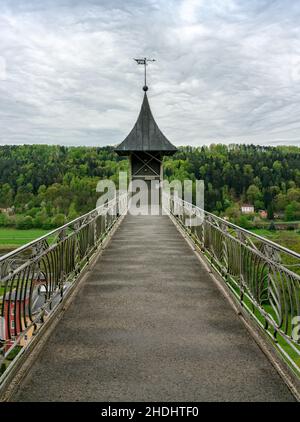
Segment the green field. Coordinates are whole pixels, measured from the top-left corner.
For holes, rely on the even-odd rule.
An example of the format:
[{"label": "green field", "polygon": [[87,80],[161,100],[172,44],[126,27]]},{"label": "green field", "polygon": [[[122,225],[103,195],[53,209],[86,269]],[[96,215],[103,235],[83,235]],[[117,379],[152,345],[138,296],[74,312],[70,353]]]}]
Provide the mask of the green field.
[{"label": "green field", "polygon": [[273,231],[265,229],[254,229],[250,231],[254,233],[255,233],[272,241],[281,245],[298,253],[300,253],[300,233],[296,231],[285,230],[281,230]]},{"label": "green field", "polygon": [[25,230],[21,230],[10,228],[0,228],[0,255],[2,251],[11,250],[23,245],[31,241],[40,237],[49,232],[49,230],[35,229]]},{"label": "green field", "polygon": [[[20,230],[12,228],[0,228],[0,255],[1,251],[12,250],[46,234],[50,230],[36,229],[24,230]],[[272,231],[265,229],[253,229],[252,232],[271,240],[274,242],[300,253],[300,236],[299,232],[295,231],[283,230]]]}]

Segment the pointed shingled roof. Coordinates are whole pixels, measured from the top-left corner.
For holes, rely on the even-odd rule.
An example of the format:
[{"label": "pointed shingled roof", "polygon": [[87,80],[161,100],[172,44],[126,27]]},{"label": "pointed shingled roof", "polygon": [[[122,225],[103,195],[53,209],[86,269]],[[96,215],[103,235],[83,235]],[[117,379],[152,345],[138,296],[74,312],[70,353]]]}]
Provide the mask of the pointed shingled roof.
[{"label": "pointed shingled roof", "polygon": [[149,104],[146,91],[145,92],[141,110],[135,125],[129,134],[122,143],[117,146],[115,150],[119,155],[124,155],[132,151],[162,151],[165,155],[175,153],[178,149],[173,145],[172,145],[159,128],[153,117]]}]

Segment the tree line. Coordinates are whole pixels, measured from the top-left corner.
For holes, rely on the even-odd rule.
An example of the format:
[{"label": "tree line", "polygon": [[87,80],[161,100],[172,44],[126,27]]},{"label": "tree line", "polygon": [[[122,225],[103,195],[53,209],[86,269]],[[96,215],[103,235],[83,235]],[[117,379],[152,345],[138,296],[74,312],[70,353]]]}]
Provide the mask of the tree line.
[{"label": "tree line", "polygon": [[247,203],[254,205],[255,211],[263,210],[267,211],[269,219],[273,219],[276,213],[283,219],[289,221],[300,219],[300,147],[286,146],[271,147],[251,145],[232,145],[214,144],[207,147],[182,147],[175,156],[166,160],[165,165],[165,174],[169,179],[176,178],[183,179],[187,177],[205,180],[205,208],[210,211],[222,216],[227,216],[233,220],[240,217],[240,204]]},{"label": "tree line", "polygon": [[[49,229],[60,225],[94,208],[98,197],[96,186],[99,180],[108,178],[118,183],[118,172],[128,170],[128,162],[126,157],[120,157],[114,153],[113,147],[75,147],[36,145],[0,146],[0,153],[0,222],[0,226],[15,226],[19,228],[30,228],[34,227]],[[164,177],[170,180],[203,179],[205,183],[205,209],[222,216],[226,215],[233,220],[240,218],[239,212],[240,204],[244,202],[253,204],[256,211],[266,209],[271,220],[277,212],[286,220],[300,220],[300,148],[287,146],[275,147],[264,147],[252,145],[230,145],[214,144],[209,146],[197,147],[181,147],[173,157],[164,157]]]}]

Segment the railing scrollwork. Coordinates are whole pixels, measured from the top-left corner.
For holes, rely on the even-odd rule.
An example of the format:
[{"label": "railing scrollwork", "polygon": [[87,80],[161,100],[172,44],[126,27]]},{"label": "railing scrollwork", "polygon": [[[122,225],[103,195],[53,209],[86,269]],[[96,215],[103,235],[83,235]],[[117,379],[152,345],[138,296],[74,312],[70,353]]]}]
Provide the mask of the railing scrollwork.
[{"label": "railing scrollwork", "polygon": [[23,351],[30,343],[33,337],[39,330],[75,284],[79,276],[91,258],[101,246],[108,233],[118,220],[120,216],[126,213],[127,207],[127,194],[122,194],[107,203],[38,239],[20,248],[0,257],[0,385],[9,371],[11,361]]},{"label": "railing scrollwork", "polygon": [[[241,305],[269,335],[295,372],[300,376],[300,339],[297,335],[300,331],[295,325],[300,319],[300,255],[295,252],[235,225],[221,218],[203,210],[174,196],[169,195],[165,200],[170,213],[190,236],[214,268],[218,272]],[[191,224],[191,218],[197,213],[202,216],[195,224]]]}]

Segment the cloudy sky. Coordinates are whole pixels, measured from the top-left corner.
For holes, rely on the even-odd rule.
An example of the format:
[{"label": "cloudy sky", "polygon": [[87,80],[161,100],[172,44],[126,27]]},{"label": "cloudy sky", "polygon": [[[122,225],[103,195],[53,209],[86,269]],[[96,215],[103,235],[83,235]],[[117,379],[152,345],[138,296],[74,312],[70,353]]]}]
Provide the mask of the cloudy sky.
[{"label": "cloudy sky", "polygon": [[48,0],[0,0],[0,144],[47,143],[70,145],[96,145],[119,144],[128,133],[136,120],[142,99],[143,68],[135,63],[131,58],[147,56],[158,60],[149,66],[149,98],[154,117],[163,131],[175,145],[201,145],[216,142],[241,142],[261,144],[300,144],[300,0]]}]

